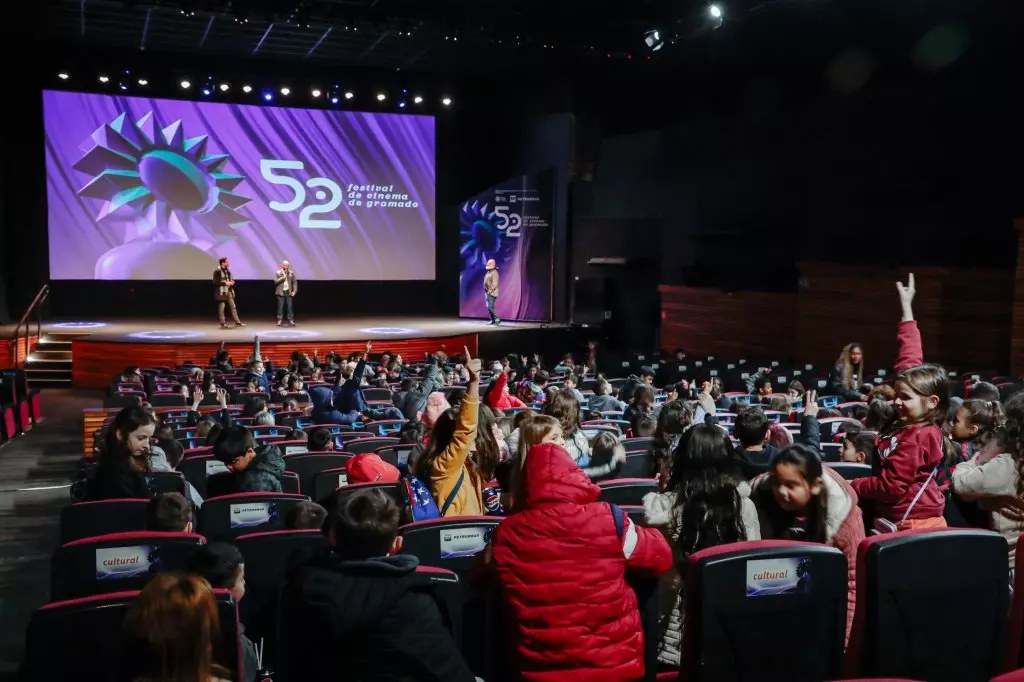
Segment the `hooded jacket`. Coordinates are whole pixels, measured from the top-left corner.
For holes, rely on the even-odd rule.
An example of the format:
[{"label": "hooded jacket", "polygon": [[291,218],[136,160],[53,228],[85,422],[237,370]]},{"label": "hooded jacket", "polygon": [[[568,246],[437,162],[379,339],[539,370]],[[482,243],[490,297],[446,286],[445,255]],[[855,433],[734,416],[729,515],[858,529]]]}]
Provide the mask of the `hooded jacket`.
[{"label": "hooded jacket", "polygon": [[312,405],[311,418],[318,424],[333,424],[350,425],[358,420],[358,412],[354,411],[343,412],[335,408],[334,401],[337,394],[341,392],[341,387],[315,386],[309,389],[309,394]]},{"label": "hooded jacket", "polygon": [[620,538],[611,505],[597,501],[600,491],[576,465],[564,449],[550,442],[531,448],[524,463],[522,495],[518,508],[494,530],[493,558],[512,635],[512,663],[517,678],[537,682],[570,682],[577,680],[617,682],[639,679],[644,675],[644,640],[636,596],[626,583],[626,571],[658,577],[672,566],[672,550],[656,529],[638,528],[626,516]]},{"label": "hooded jacket", "polygon": [[504,372],[499,372],[494,381],[485,394],[486,402],[491,408],[503,410],[513,408],[526,408],[527,406],[518,398],[509,394],[504,394],[504,389],[508,381],[508,375]]},{"label": "hooded jacket", "polygon": [[406,419],[415,420],[419,418],[419,414],[425,410],[428,398],[431,393],[440,389],[441,385],[439,378],[440,368],[435,364],[427,367],[424,379],[418,383],[417,387],[409,391],[403,393],[395,399],[394,404],[403,414]]},{"label": "hooded jacket", "polygon": [[285,460],[278,446],[268,445],[259,446],[255,451],[255,455],[245,470],[234,474],[234,492],[238,493],[247,492],[283,492],[282,485],[282,480],[285,469]]},{"label": "hooded jacket", "polygon": [[416,573],[417,559],[409,554],[359,560],[345,560],[327,549],[291,570],[281,596],[283,613],[287,613],[289,626],[281,631],[281,649],[287,659],[289,680],[358,680],[471,682],[475,679],[457,648],[448,628],[441,604],[427,576]]}]

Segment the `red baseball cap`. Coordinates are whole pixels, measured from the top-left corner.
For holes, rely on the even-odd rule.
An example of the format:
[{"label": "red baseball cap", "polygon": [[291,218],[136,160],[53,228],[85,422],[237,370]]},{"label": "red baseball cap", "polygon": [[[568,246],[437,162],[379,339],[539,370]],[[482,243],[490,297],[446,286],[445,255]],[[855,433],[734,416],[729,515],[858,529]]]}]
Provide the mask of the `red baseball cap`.
[{"label": "red baseball cap", "polygon": [[348,484],[361,483],[396,483],[400,478],[400,472],[396,467],[384,461],[375,453],[366,453],[356,455],[350,459],[347,465],[347,480]]}]

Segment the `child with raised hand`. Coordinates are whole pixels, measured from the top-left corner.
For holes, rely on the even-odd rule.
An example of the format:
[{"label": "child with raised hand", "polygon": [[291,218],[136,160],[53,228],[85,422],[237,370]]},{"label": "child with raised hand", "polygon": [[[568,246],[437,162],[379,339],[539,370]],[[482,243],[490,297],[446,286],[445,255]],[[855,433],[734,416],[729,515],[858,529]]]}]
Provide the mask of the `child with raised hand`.
[{"label": "child with raised hand", "polygon": [[1024,505],[1022,495],[1024,491],[1024,393],[1018,393],[1005,404],[1005,422],[994,430],[985,446],[969,460],[958,465],[951,475],[954,493],[960,498],[967,501],[976,501],[989,515],[991,528],[1005,537],[1009,547],[1009,569],[1014,569],[1015,551],[1019,536],[1024,532]]},{"label": "child with raised hand", "polygon": [[946,527],[944,516],[945,497],[934,479],[941,464],[955,462],[959,449],[943,435],[941,426],[947,415],[949,400],[947,372],[940,365],[924,364],[920,333],[913,316],[912,303],[916,291],[914,275],[910,274],[907,286],[896,282],[903,313],[899,331],[900,350],[895,369],[898,373],[895,383],[895,419],[882,429],[878,442],[878,456],[873,464],[874,475],[854,480],[851,484],[859,497],[874,504],[875,531],[882,532],[920,528]]},{"label": "child with raised hand", "polygon": [[847,638],[851,627],[856,599],[856,578],[857,548],[866,535],[857,496],[850,484],[829,467],[823,467],[817,452],[803,444],[794,444],[780,451],[771,461],[769,471],[753,481],[751,498],[758,509],[760,534],[763,539],[784,539],[821,543],[840,549],[845,554],[848,564],[848,585]]}]

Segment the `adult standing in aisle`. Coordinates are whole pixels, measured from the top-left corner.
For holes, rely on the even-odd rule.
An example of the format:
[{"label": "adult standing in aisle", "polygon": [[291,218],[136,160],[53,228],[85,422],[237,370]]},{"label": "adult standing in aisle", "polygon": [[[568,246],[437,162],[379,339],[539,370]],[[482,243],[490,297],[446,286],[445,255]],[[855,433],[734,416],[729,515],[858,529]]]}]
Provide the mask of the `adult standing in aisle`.
[{"label": "adult standing in aisle", "polygon": [[225,316],[225,307],[229,308],[234,324],[239,327],[247,326],[239,320],[235,300],[235,282],[229,269],[229,261],[227,257],[221,257],[219,261],[219,267],[213,272],[213,284],[215,288],[215,298],[218,302],[218,313],[221,329],[228,329]]},{"label": "adult standing in aisle", "polygon": [[288,326],[295,327],[293,304],[293,299],[297,292],[297,279],[295,272],[291,269],[289,261],[285,260],[281,263],[281,267],[275,274],[275,293],[277,300],[277,326],[282,326],[286,314]]}]

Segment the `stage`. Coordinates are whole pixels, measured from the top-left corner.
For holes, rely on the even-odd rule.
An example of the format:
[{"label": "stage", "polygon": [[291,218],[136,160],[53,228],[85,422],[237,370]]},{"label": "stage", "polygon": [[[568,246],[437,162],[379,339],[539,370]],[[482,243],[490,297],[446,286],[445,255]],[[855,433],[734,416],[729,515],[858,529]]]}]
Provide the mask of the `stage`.
[{"label": "stage", "polygon": [[[104,388],[127,366],[172,366],[189,361],[205,366],[222,341],[237,365],[251,354],[255,335],[260,337],[262,354],[271,358],[275,364],[286,364],[292,352],[298,350],[312,355],[316,351],[322,356],[329,351],[346,353],[363,348],[367,339],[373,342],[375,352],[391,351],[402,354],[406,360],[422,358],[423,353],[441,351],[460,355],[465,345],[473,354],[486,353],[485,357],[492,358],[512,352],[540,352],[545,345],[540,336],[552,333],[546,328],[565,330],[566,326],[552,323],[504,322],[498,327],[490,326],[486,320],[395,315],[321,318],[303,318],[296,327],[276,327],[274,320],[246,319],[247,327],[221,330],[215,319],[180,318],[66,320],[51,320],[42,324],[40,347],[32,338],[29,368],[57,364],[47,355],[60,353],[61,361],[70,361],[73,386],[80,388]],[[0,327],[0,339],[13,339],[14,327]],[[7,341],[0,343],[6,352]],[[29,333],[35,337],[34,324]],[[559,338],[559,346],[567,340]]]}]

